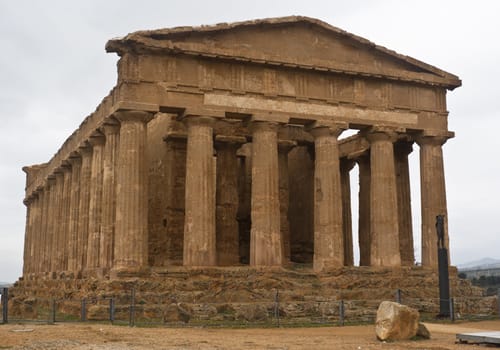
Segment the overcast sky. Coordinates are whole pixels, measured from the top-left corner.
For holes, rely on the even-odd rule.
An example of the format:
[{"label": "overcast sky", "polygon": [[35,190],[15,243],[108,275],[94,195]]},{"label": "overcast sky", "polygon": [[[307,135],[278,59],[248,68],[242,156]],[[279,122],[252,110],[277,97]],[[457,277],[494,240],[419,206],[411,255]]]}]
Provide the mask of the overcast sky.
[{"label": "overcast sky", "polygon": [[[500,124],[500,38],[500,1],[355,1],[271,0],[231,1],[195,1],[191,0],[163,1],[96,1],[46,1],[0,0],[0,213],[0,281],[15,281],[21,274],[26,209],[23,204],[25,178],[21,166],[48,161],[64,141],[95,108],[116,82],[116,54],[105,54],[104,45],[108,39],[139,30],[229,22],[260,18],[299,15],[314,17],[403,54],[408,55],[457,75],[462,79],[464,86],[448,93],[449,128],[457,133],[444,147],[452,264],[458,264],[486,257],[500,258],[499,248],[500,142],[498,128]],[[420,254],[420,204],[418,162],[418,145],[410,158],[415,239],[418,261]],[[357,186],[355,170],[352,175],[353,186]],[[358,204],[353,200],[353,215]]]}]

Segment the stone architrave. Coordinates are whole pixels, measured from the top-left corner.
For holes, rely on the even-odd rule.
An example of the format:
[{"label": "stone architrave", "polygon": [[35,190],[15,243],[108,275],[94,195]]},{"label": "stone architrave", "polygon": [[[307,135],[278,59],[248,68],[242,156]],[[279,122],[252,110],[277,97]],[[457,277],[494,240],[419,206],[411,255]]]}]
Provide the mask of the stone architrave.
[{"label": "stone architrave", "polygon": [[422,136],[416,139],[420,147],[420,167],[421,189],[422,241],[422,265],[426,266],[437,267],[438,262],[437,257],[437,237],[435,224],[437,215],[444,215],[445,225],[445,235],[444,239],[445,247],[449,247],[446,193],[442,147],[448,138],[448,136]]},{"label": "stone architrave", "polygon": [[146,148],[147,138],[147,123],[154,117],[150,112],[130,110],[132,111],[120,111],[113,114],[120,122],[120,138],[117,162],[116,195],[116,213],[114,259],[113,269],[118,273],[141,273],[147,271],[148,253],[148,236],[147,231],[148,205],[147,176],[148,172]]},{"label": "stone architrave", "polygon": [[92,147],[86,143],[78,149],[82,158],[80,174],[80,189],[79,198],[78,221],[78,236],[76,242],[76,271],[80,271],[86,267],[86,259],[89,225],[90,186],[91,176],[92,152]]},{"label": "stone architrave", "polygon": [[360,260],[359,262],[360,266],[370,266],[370,252],[371,248],[370,229],[370,184],[371,180],[370,173],[370,154],[367,155],[363,155],[357,158],[359,173],[359,188],[358,201],[359,205],[358,228],[358,236],[360,256]]},{"label": "stone architrave", "polygon": [[79,154],[75,152],[69,159],[71,166],[71,176],[69,213],[68,228],[68,271],[73,272],[78,272],[77,253],[77,247],[79,223],[79,214],[80,192],[80,178],[82,159]]},{"label": "stone architrave", "polygon": [[252,138],[252,176],[251,199],[251,222],[250,245],[250,266],[281,266],[283,259],[280,224],[279,181],[278,150],[278,141],[277,136],[278,124],[264,121],[255,121],[251,123]]},{"label": "stone architrave", "polygon": [[243,137],[217,135],[215,141],[215,147],[217,152],[216,169],[216,239],[217,265],[222,266],[239,264],[239,234],[237,218],[238,204],[239,200],[238,195],[238,159],[236,153],[237,149],[247,140]]},{"label": "stone architrave", "polygon": [[340,170],[342,194],[342,208],[343,228],[344,250],[344,266],[354,266],[353,238],[352,235],[352,223],[351,202],[350,179],[350,170],[355,166],[355,161],[343,158],[340,162]]},{"label": "stone architrave", "polygon": [[408,156],[412,151],[412,143],[403,141],[399,141],[394,146],[397,189],[399,234],[401,262],[402,266],[411,266],[415,264],[414,257],[413,234],[411,211],[411,195],[409,171]]},{"label": "stone architrave", "polygon": [[215,181],[213,153],[213,126],[215,121],[212,117],[194,116],[189,116],[184,119],[187,126],[188,135],[187,140],[186,169],[185,196],[185,213],[183,259],[183,266],[215,266],[217,261],[216,250],[215,207]]},{"label": "stone architrave", "polygon": [[396,136],[395,132],[389,129],[375,128],[367,134],[367,138],[371,145],[370,152],[371,177],[370,188],[370,233],[371,247],[370,262],[371,266],[400,266],[401,262],[399,246],[399,229],[397,199],[397,192],[394,159],[393,143]]},{"label": "stone architrave", "polygon": [[279,173],[279,191],[280,213],[280,225],[283,256],[284,262],[289,262],[291,259],[291,242],[290,225],[288,216],[289,206],[289,181],[288,158],[288,154],[297,144],[295,141],[278,141],[278,151]]},{"label": "stone architrave", "polygon": [[105,140],[104,135],[97,133],[90,137],[89,142],[92,147],[91,178],[90,185],[89,212],[89,227],[86,257],[86,270],[94,270],[99,267],[101,224],[102,215],[103,191],[103,156]]},{"label": "stone architrave", "polygon": [[119,124],[104,124],[102,128],[105,136],[105,143],[103,153],[103,175],[101,223],[99,257],[99,266],[104,269],[111,269],[113,262],[113,253],[116,211],[116,174],[117,156],[119,141],[119,132],[120,128]]}]

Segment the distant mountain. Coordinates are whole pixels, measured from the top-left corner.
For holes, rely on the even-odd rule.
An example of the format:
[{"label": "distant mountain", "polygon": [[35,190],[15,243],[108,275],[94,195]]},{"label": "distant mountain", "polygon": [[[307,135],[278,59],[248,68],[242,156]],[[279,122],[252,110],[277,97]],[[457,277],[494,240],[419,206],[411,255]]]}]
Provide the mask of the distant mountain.
[{"label": "distant mountain", "polygon": [[12,283],[4,282],[0,282],[0,288],[8,288],[12,287],[13,284]]},{"label": "distant mountain", "polygon": [[500,268],[500,259],[496,259],[487,257],[479,260],[473,261],[467,263],[459,264],[457,266],[459,270],[477,269],[490,268]]}]

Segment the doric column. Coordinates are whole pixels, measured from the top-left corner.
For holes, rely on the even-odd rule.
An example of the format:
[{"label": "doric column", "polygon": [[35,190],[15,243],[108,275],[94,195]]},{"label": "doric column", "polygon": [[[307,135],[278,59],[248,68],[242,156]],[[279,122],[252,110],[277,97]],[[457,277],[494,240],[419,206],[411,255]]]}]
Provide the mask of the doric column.
[{"label": "doric column", "polygon": [[147,140],[147,124],[152,118],[152,113],[141,111],[121,111],[113,114],[121,122],[120,131],[120,138],[117,162],[116,195],[116,221],[115,228],[114,269],[118,272],[141,272],[147,269],[148,257],[148,237],[147,233],[148,203],[147,177],[148,168],[146,148]]},{"label": "doric column", "polygon": [[371,145],[370,152],[371,175],[370,192],[370,224],[371,254],[370,261],[372,266],[400,266],[401,262],[399,248],[399,231],[396,182],[394,160],[393,142],[395,139],[396,135],[393,131],[377,128],[367,134],[367,138]]},{"label": "doric column", "polygon": [[394,144],[395,162],[397,194],[399,236],[401,263],[404,266],[413,266],[415,262],[414,259],[413,236],[412,224],[411,201],[411,195],[409,171],[408,156],[412,151],[412,143],[403,141],[401,141]]},{"label": "doric column", "polygon": [[78,153],[73,153],[69,160],[71,167],[71,176],[69,213],[68,226],[68,271],[74,272],[78,271],[77,255],[78,249],[77,250],[78,240],[79,219],[80,187],[80,178],[82,159]]},{"label": "doric column", "polygon": [[363,155],[357,158],[359,174],[359,180],[358,209],[359,213],[358,218],[358,236],[360,256],[360,266],[370,266],[370,252],[371,248],[370,229],[370,185],[371,179],[370,172],[370,154],[367,155]]},{"label": "doric column", "polygon": [[342,191],[342,221],[344,245],[344,266],[354,266],[354,261],[353,245],[352,226],[351,201],[350,178],[350,170],[354,167],[355,161],[345,158],[340,161],[341,193]]},{"label": "doric column", "polygon": [[420,147],[420,166],[421,188],[422,239],[422,265],[426,266],[437,267],[437,238],[435,224],[437,215],[444,215],[445,221],[445,245],[449,250],[449,246],[446,193],[443,160],[442,146],[446,141],[449,136],[422,136],[416,139]]},{"label": "doric column", "polygon": [[217,135],[215,145],[217,151],[216,168],[216,241],[217,265],[221,266],[228,265],[235,265],[239,264],[239,235],[237,217],[239,199],[238,194],[238,159],[236,153],[237,149],[247,140],[243,137]]},{"label": "doric column", "polygon": [[29,247],[30,251],[29,254],[32,258],[31,259],[30,268],[30,273],[36,273],[38,268],[40,264],[39,259],[39,248],[41,240],[40,233],[41,235],[41,224],[42,212],[41,214],[42,206],[40,194],[42,192],[39,187],[35,192],[34,204],[33,233],[32,239]]},{"label": "doric column", "polygon": [[99,266],[107,270],[111,268],[113,264],[113,252],[115,225],[116,209],[116,176],[117,156],[119,141],[119,132],[120,128],[119,124],[106,124],[102,127],[105,137],[105,143],[103,153],[103,174],[102,197],[101,231],[100,230]]},{"label": "doric column", "polygon": [[217,261],[216,250],[215,207],[215,180],[213,154],[213,129],[214,119],[209,117],[189,116],[184,119],[188,131],[187,142],[186,169],[185,196],[185,213],[183,259],[183,266],[215,266]]},{"label": "doric column", "polygon": [[57,212],[57,196],[56,179],[55,175],[49,175],[48,182],[49,193],[47,207],[47,232],[46,236],[45,257],[45,272],[52,272],[52,262],[55,258],[54,253],[58,250],[54,249],[55,237],[56,220]]},{"label": "doric column", "polygon": [[289,182],[288,159],[288,153],[298,144],[293,141],[280,141],[278,144],[279,186],[280,219],[280,226],[282,245],[283,256],[284,262],[289,262],[291,259],[291,242],[290,225],[288,216],[289,206]]},{"label": "doric column", "polygon": [[23,201],[26,207],[25,235],[24,241],[23,260],[23,276],[26,277],[30,272],[30,268],[32,261],[32,257],[30,254],[30,243],[32,240],[33,232],[34,228],[33,224],[34,216],[34,202],[35,196],[31,195]]},{"label": "doric column", "polygon": [[63,190],[62,199],[61,222],[61,229],[60,234],[61,244],[61,248],[59,264],[59,271],[68,271],[69,241],[69,235],[70,217],[71,183],[71,168],[70,164],[67,160],[62,166],[63,172]]},{"label": "doric column", "polygon": [[89,215],[90,193],[91,170],[92,158],[92,147],[87,144],[79,148],[82,159],[80,174],[80,189],[79,198],[78,221],[78,235],[76,245],[76,271],[80,271],[85,268],[89,227]]},{"label": "doric column", "polygon": [[55,272],[61,271],[61,262],[64,256],[63,251],[63,243],[61,238],[63,233],[62,220],[63,203],[64,183],[64,176],[62,168],[57,168],[55,174],[55,181],[53,201],[53,218],[54,216],[53,227],[52,245],[53,252],[51,255],[51,266],[50,271]]},{"label": "doric column", "polygon": [[85,269],[94,270],[99,267],[100,232],[101,228],[102,191],[103,185],[103,154],[105,138],[101,133],[95,133],[90,137],[89,142],[92,147],[91,176],[90,183],[89,214],[89,229],[86,255],[86,264]]},{"label": "doric column", "polygon": [[40,206],[40,219],[39,240],[38,244],[36,248],[36,253],[35,253],[37,264],[35,267],[35,272],[40,273],[45,271],[45,251],[47,232],[47,225],[48,201],[50,196],[47,181],[42,188],[39,194]]},{"label": "doric column", "polygon": [[342,225],[342,197],[339,160],[338,137],[344,129],[341,127],[317,127],[310,130],[315,140],[314,198],[314,271],[320,271],[327,267],[340,267],[344,265],[344,243]]},{"label": "doric column", "polygon": [[262,121],[253,121],[251,127],[253,137],[252,144],[252,177],[251,200],[251,226],[250,249],[250,265],[255,266],[281,266],[283,257],[281,238],[280,223],[279,182],[278,151],[277,132],[278,124]]}]

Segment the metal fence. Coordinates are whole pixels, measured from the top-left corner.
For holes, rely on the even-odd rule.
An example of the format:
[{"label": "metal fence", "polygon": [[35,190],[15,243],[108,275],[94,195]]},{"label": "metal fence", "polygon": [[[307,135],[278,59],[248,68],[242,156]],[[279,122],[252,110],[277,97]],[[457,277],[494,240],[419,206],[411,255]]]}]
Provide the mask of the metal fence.
[{"label": "metal fence", "polygon": [[[127,296],[97,298],[93,297],[78,299],[57,299],[37,298],[25,299],[21,302],[15,298],[9,301],[8,288],[3,288],[1,302],[2,312],[2,323],[15,322],[41,322],[51,324],[58,322],[102,322],[133,326],[157,325],[179,327],[188,326],[235,327],[253,326],[272,327],[289,326],[342,325],[374,323],[378,306],[382,300],[281,300],[279,290],[274,291],[272,300],[261,302],[252,302],[212,303],[206,302],[180,303],[166,297],[158,297],[158,300],[148,301],[137,297],[135,288],[131,289]],[[450,314],[447,318],[452,322],[458,319],[491,319],[500,317],[500,306],[497,300],[481,297],[453,298],[446,301],[450,303]],[[394,301],[417,309],[420,313],[420,318],[425,321],[436,319],[440,302],[439,298],[420,299],[411,297],[401,290],[395,290]],[[480,308],[485,312],[477,313],[478,306],[486,301],[487,306]]]}]

